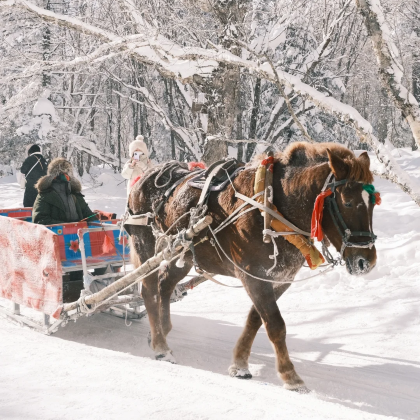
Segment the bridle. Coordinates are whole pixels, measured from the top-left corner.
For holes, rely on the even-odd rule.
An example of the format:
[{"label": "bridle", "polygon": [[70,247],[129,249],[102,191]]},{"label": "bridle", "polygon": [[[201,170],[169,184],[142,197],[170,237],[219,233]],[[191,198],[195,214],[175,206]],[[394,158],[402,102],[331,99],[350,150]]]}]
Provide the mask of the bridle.
[{"label": "bridle", "polygon": [[[332,194],[325,198],[325,203],[333,222],[339,233],[342,239],[342,244],[340,252],[342,260],[343,258],[344,252],[347,247],[352,248],[367,248],[371,249],[375,243],[377,237],[373,232],[365,231],[351,231],[346,224],[341,214],[336,201],[335,193],[336,187],[347,184],[350,181],[347,179],[336,181],[332,173],[328,177],[323,189],[323,191],[330,188]],[[366,237],[370,239],[363,242],[353,242],[349,240],[352,237]],[[333,182],[330,182],[331,178]]]}]

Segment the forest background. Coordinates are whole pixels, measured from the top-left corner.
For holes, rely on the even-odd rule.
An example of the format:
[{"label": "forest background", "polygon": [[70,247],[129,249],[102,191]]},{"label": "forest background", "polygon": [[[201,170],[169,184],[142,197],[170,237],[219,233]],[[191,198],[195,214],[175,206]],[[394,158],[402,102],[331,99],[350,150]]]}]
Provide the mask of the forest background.
[{"label": "forest background", "polygon": [[353,149],[370,149],[384,166],[379,175],[395,182],[419,204],[419,189],[398,166],[391,153],[393,147],[410,147],[416,154],[420,140],[420,0],[187,0],[98,0],[93,2],[78,0],[0,0],[0,164],[19,167],[25,157],[25,147],[36,142],[43,145],[45,158],[64,156],[71,160],[81,176],[94,165],[107,164],[119,171],[127,156],[129,143],[139,134],[143,135],[155,163],[171,160],[212,162],[229,155],[248,162],[255,154],[270,150],[281,150],[294,141],[339,142]]}]

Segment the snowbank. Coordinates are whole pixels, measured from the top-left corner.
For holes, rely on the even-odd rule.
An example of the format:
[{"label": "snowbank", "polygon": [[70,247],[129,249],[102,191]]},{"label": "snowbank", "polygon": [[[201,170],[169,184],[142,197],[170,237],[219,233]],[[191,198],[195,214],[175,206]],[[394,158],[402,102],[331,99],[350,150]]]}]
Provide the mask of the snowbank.
[{"label": "snowbank", "polygon": [[[296,419],[420,419],[420,348],[418,344],[420,333],[420,208],[397,187],[384,180],[376,179],[375,186],[382,194],[382,205],[375,208],[374,229],[377,236],[378,266],[366,276],[352,277],[341,267],[323,276],[293,285],[278,302],[287,325],[287,342],[293,363],[313,393],[302,396],[283,390],[275,372],[273,350],[263,329],[257,334],[250,360],[254,380],[241,382],[226,375],[233,347],[241,331],[251,302],[243,290],[225,289],[211,283],[204,284],[189,292],[186,298],[172,306],[174,328],[169,337],[169,343],[179,364],[172,365],[152,360],[153,354],[147,344],[148,320],[143,319],[127,327],[123,320],[104,314],[82,319],[63,328],[54,336],[46,337],[0,318],[0,418],[58,419],[83,418],[98,419],[275,419],[292,417]],[[84,178],[84,192],[91,207],[122,212],[125,204],[125,187],[119,174],[105,170]],[[419,162],[408,149],[395,150],[395,159],[417,182],[420,177]],[[21,200],[22,192],[10,177],[0,179],[0,206]],[[309,273],[302,271],[298,276],[306,277]]]}]

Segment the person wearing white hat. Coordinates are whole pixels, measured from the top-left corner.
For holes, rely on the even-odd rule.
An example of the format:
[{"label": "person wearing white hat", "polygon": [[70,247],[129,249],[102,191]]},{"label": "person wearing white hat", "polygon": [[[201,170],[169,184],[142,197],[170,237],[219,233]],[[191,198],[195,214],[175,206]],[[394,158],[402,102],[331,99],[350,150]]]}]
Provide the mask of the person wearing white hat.
[{"label": "person wearing white hat", "polygon": [[125,164],[121,174],[123,178],[128,179],[127,188],[127,196],[128,196],[133,186],[143,175],[146,170],[151,168],[152,165],[149,159],[149,155],[146,143],[144,141],[144,136],[138,135],[134,141],[130,143],[129,148],[130,159]]}]

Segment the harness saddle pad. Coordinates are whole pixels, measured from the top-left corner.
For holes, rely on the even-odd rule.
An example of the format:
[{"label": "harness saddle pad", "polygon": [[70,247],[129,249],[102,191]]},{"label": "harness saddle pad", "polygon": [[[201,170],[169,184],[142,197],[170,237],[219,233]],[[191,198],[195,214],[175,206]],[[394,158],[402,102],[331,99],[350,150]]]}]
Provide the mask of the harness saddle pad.
[{"label": "harness saddle pad", "polygon": [[229,182],[229,177],[232,181],[244,168],[244,163],[240,162],[235,159],[231,159],[224,161],[219,161],[214,163],[205,171],[200,173],[195,177],[189,180],[187,184],[191,187],[203,190],[208,177],[217,166],[222,165],[219,169],[213,176],[209,187],[209,191],[220,191],[224,189]]}]

